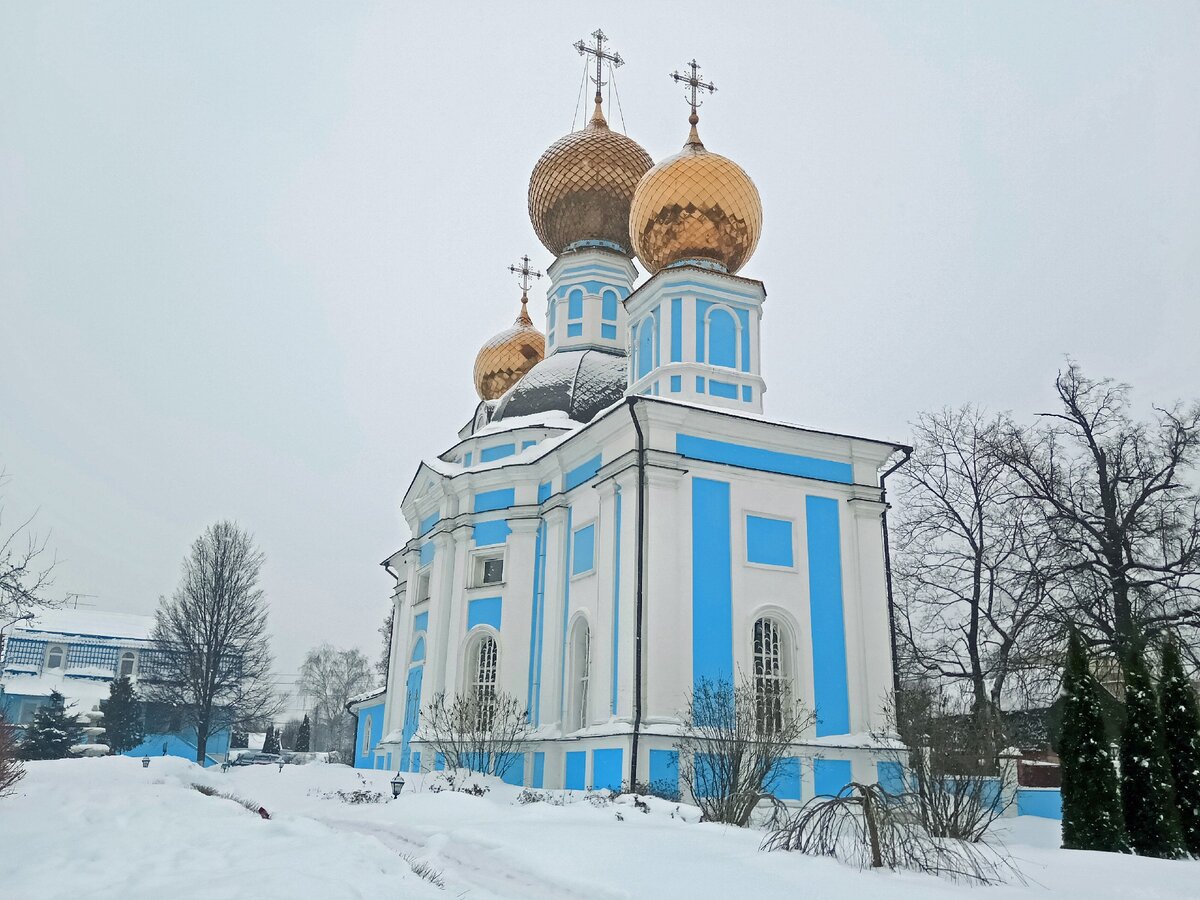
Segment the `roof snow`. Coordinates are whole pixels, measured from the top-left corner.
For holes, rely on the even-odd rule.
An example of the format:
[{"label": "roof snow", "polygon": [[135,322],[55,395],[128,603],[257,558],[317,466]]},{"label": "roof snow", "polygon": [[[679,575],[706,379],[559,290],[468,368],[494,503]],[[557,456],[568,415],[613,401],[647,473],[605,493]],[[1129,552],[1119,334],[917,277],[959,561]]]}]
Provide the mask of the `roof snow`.
[{"label": "roof snow", "polygon": [[149,640],[156,620],[150,616],[88,610],[56,609],[38,612],[34,619],[19,629],[27,634],[39,634],[145,641]]}]

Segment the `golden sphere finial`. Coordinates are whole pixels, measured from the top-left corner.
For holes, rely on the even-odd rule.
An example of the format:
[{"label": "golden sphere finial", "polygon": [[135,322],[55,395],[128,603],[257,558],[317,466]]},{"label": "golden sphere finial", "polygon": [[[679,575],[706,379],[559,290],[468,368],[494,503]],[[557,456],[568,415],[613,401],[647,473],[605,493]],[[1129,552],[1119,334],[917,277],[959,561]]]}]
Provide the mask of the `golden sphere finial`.
[{"label": "golden sphere finial", "polygon": [[532,279],[541,279],[542,273],[531,269],[529,256],[521,257],[521,264],[508,266],[509,271],[519,276],[518,282],[522,289],[520,310],[512,326],[489,339],[478,352],[474,368],[474,381],[477,392],[482,400],[496,400],[545,357],[545,339],[543,334],[534,327],[528,312],[528,291]]}]

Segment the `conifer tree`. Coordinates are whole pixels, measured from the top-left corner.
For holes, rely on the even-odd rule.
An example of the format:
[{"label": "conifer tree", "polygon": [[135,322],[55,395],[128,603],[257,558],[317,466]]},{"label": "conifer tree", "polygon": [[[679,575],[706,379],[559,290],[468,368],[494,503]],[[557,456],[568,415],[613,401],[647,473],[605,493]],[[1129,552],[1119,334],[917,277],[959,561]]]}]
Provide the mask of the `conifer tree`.
[{"label": "conifer tree", "polygon": [[1067,661],[1063,679],[1064,698],[1059,753],[1062,763],[1062,836],[1064,848],[1119,852],[1127,849],[1119,788],[1111,745],[1107,738],[1100,693],[1103,689],[1091,673],[1083,639],[1074,630],[1070,637]]},{"label": "conifer tree", "polygon": [[248,735],[246,731],[240,728],[235,728],[232,732],[230,742],[230,749],[245,749],[248,745]]},{"label": "conifer tree", "polygon": [[49,704],[40,708],[36,713],[32,722],[26,729],[20,748],[21,758],[29,760],[50,760],[66,758],[71,755],[71,748],[83,741],[84,736],[76,715],[66,713],[64,696],[54,690],[50,695]]},{"label": "conifer tree", "polygon": [[278,754],[280,751],[280,747],[278,735],[274,728],[273,723],[269,723],[264,740],[263,749],[264,753]]},{"label": "conifer tree", "polygon": [[1170,767],[1165,748],[1163,722],[1158,700],[1144,661],[1143,648],[1136,643],[1125,653],[1124,664],[1126,717],[1121,743],[1121,782],[1126,835],[1133,850],[1140,855],[1177,859],[1184,851]]},{"label": "conifer tree", "polygon": [[1177,808],[1185,846],[1191,854],[1200,855],[1200,710],[1195,689],[1184,672],[1177,643],[1173,637],[1164,644],[1162,659],[1162,675],[1159,692],[1164,726],[1165,743],[1174,783]]},{"label": "conifer tree", "polygon": [[311,735],[311,728],[309,718],[307,714],[305,714],[298,730],[294,750],[298,752],[306,753],[310,751]]},{"label": "conifer tree", "polygon": [[108,699],[100,701],[100,707],[103,715],[104,739],[113,754],[121,754],[136,747],[143,741],[145,734],[142,711],[129,677],[125,676],[113,681],[110,685],[110,693]]}]

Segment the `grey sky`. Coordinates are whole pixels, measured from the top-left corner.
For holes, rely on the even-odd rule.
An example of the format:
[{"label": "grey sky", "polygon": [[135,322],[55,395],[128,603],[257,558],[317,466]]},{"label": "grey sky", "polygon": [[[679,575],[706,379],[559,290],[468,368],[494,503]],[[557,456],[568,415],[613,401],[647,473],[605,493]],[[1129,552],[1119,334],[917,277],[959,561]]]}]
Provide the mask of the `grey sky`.
[{"label": "grey sky", "polygon": [[601,25],[628,62],[616,75],[627,129],[658,160],[677,151],[686,136],[686,106],[666,74],[695,56],[720,89],[701,111],[706,146],[740,162],[761,188],[765,236],[744,273],[767,283],[763,354],[769,416],[872,436],[903,438],[916,411],[971,400],[1026,416],[1047,404],[1054,372],[1069,352],[1091,373],[1129,380],[1144,404],[1200,395],[1200,3],[707,3],[586,6],[243,3],[58,4],[6,2],[0,5],[0,464],[13,476],[6,492],[9,518],[36,510],[61,559],[56,589],[95,594],[98,608],[145,613],[174,586],[187,545],[209,521],[230,516],[254,532],[265,553],[279,671],[293,674],[305,649],[325,639],[375,653],[391,581],[376,564],[405,538],[397,503],[420,457],[444,450],[475,405],[470,369],[480,342],[512,321],[518,293],[504,266],[528,251],[541,269],[549,262],[524,213],[527,178],[542,149],[570,128],[582,70],[571,43]]}]

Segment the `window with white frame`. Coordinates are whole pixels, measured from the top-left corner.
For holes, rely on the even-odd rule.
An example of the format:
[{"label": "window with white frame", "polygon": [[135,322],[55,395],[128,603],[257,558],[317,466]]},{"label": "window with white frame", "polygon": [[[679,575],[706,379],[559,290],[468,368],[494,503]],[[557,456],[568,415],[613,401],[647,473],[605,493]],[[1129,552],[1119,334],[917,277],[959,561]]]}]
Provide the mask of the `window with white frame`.
[{"label": "window with white frame", "polygon": [[371,735],[373,728],[373,716],[369,713],[364,720],[362,735],[362,744],[360,754],[365,756],[369,753],[371,746]]},{"label": "window with white frame", "polygon": [[135,654],[132,652],[125,652],[120,659],[118,673],[118,677],[133,677],[135,666]]},{"label": "window with white frame", "polygon": [[416,582],[415,603],[420,603],[429,600],[430,596],[430,571],[419,572],[416,578]]},{"label": "window with white frame", "polygon": [[590,680],[590,630],[586,621],[581,618],[575,624],[572,636],[571,653],[572,693],[567,713],[570,730],[582,729],[588,725],[588,703]]},{"label": "window with white frame", "polygon": [[477,702],[477,729],[482,732],[489,731],[493,724],[495,715],[498,660],[498,649],[495,639],[490,635],[484,634],[477,639],[470,657],[472,682],[471,689]]},{"label": "window with white frame", "polygon": [[754,623],[753,664],[757,728],[762,733],[773,734],[782,731],[785,699],[788,693],[788,667],[786,643],[786,633],[778,621],[769,617],[761,617]]},{"label": "window with white frame", "polygon": [[66,656],[64,648],[58,645],[53,645],[48,650],[45,664],[47,669],[61,669],[65,668],[65,660]]},{"label": "window with white frame", "polygon": [[500,584],[504,582],[504,552],[477,553],[473,558],[473,565],[472,586],[479,587]]}]

